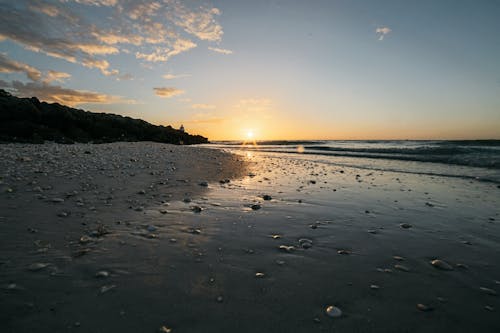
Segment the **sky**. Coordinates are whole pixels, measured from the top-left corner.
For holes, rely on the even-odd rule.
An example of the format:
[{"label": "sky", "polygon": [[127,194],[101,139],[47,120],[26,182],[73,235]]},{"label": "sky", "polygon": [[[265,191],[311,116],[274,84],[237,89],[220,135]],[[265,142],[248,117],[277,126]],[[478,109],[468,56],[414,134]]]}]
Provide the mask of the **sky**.
[{"label": "sky", "polygon": [[113,113],[142,119],[160,125],[184,126],[189,133],[204,135],[211,140],[268,139],[500,139],[500,1],[489,0],[379,0],[244,1],[230,0],[210,1],[150,0],[0,0],[0,87],[19,97],[37,96],[42,101],[56,102],[91,111]]}]

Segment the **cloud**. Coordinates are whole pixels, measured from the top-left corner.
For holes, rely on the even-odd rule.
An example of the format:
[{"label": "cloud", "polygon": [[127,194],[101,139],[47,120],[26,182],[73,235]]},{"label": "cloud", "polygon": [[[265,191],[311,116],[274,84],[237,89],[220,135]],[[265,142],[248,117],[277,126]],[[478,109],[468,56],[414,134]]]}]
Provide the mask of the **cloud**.
[{"label": "cloud", "polygon": [[70,78],[71,76],[71,74],[57,71],[49,70],[47,74],[44,78],[43,81],[47,83],[53,82],[54,81],[58,82],[62,82],[66,79]]},{"label": "cloud", "polygon": [[224,31],[217,21],[220,11],[204,1],[154,0],[127,1],[123,0],[56,0],[50,1],[28,0],[0,1],[0,12],[5,13],[0,21],[0,40],[10,40],[29,50],[82,65],[86,67],[99,69],[104,75],[118,75],[118,70],[113,68],[110,56],[122,53],[132,53],[138,59],[150,62],[164,62],[173,57],[197,47],[196,39],[207,41],[220,41]]},{"label": "cloud", "polygon": [[377,33],[379,37],[378,40],[382,41],[386,35],[393,31],[388,27],[378,27],[375,32]]},{"label": "cloud", "polygon": [[225,121],[225,119],[221,117],[219,117],[215,115],[211,112],[203,112],[192,115],[189,120],[186,121],[186,123],[191,124],[219,124]]},{"label": "cloud", "polygon": [[214,52],[227,55],[232,54],[233,54],[233,51],[231,50],[219,48],[212,47],[208,47],[208,49]]},{"label": "cloud", "polygon": [[90,103],[105,104],[135,104],[135,100],[125,99],[118,96],[109,95],[90,91],[70,89],[55,85],[51,85],[44,82],[40,83],[36,82],[23,83],[19,81],[6,82],[0,80],[0,88],[8,89],[10,91],[15,95],[22,97],[30,97],[35,96],[39,98],[40,100],[48,102],[55,102],[66,105],[73,106]]},{"label": "cloud", "polygon": [[216,107],[215,105],[207,104],[195,104],[191,105],[191,108],[196,109],[215,109]]},{"label": "cloud", "polygon": [[177,79],[182,78],[190,77],[192,75],[190,74],[171,74],[169,73],[162,76],[162,77],[167,80]]},{"label": "cloud", "polygon": [[174,96],[184,94],[185,92],[186,91],[182,90],[172,87],[161,87],[157,88],[154,88],[155,94],[160,97],[165,98],[170,98]]},{"label": "cloud", "polygon": [[4,53],[0,53],[0,73],[9,73],[18,72],[25,73],[28,78],[34,81],[40,80],[43,74],[37,69],[31,66],[24,63],[9,59]]}]

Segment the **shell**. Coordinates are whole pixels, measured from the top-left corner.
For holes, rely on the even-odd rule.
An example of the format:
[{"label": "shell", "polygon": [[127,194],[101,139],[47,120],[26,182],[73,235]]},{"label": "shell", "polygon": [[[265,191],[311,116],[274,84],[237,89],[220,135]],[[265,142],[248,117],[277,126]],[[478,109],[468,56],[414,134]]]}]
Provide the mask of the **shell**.
[{"label": "shell", "polygon": [[342,316],[342,312],[340,308],[339,308],[335,306],[331,305],[327,307],[325,311],[328,316],[333,318],[337,318]]},{"label": "shell", "polygon": [[453,268],[451,265],[444,261],[443,260],[435,259],[430,262],[432,266],[433,266],[438,269],[445,270],[453,270]]}]

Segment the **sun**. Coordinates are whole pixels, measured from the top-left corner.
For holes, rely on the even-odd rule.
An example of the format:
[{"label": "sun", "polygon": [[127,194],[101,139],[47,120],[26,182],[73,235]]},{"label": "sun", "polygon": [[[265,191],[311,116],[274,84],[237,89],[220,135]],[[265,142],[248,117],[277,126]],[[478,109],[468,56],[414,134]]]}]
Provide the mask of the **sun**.
[{"label": "sun", "polygon": [[248,130],[246,136],[247,134],[247,138],[249,139],[253,139],[254,138],[254,134],[252,130]]}]

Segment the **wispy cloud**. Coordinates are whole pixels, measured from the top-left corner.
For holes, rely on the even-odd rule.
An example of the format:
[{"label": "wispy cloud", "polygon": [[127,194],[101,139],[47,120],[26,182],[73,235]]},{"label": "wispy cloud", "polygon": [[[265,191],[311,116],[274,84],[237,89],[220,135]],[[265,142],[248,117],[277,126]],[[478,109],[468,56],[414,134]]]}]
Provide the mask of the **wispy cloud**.
[{"label": "wispy cloud", "polygon": [[24,97],[37,96],[40,100],[48,102],[55,102],[66,105],[73,106],[90,103],[103,104],[135,104],[135,100],[125,99],[121,98],[123,97],[104,94],[91,91],[79,90],[70,89],[55,85],[51,85],[44,82],[34,82],[24,83],[17,81],[7,82],[0,80],[0,88],[7,89],[17,96]]},{"label": "wispy cloud", "polygon": [[21,62],[10,59],[3,53],[0,53],[0,73],[12,73],[16,72],[25,73],[28,78],[34,81],[40,80],[43,74],[37,69],[31,66]]},{"label": "wispy cloud", "polygon": [[214,52],[227,55],[233,54],[233,52],[232,50],[219,48],[213,47],[208,47],[208,49]]},{"label": "wispy cloud", "polygon": [[[97,68],[105,75],[119,75],[119,71],[110,63],[110,56],[122,53],[130,53],[135,55],[137,59],[152,62],[164,62],[173,57],[197,47],[195,39],[220,42],[224,31],[217,21],[220,11],[203,1],[194,3],[175,0],[150,0],[132,1],[110,0],[69,0],[47,1],[18,0],[14,1],[1,1],[0,12],[5,13],[0,21],[0,40],[11,40],[34,52],[38,52],[91,68]],[[101,16],[107,19],[95,19]],[[85,9],[92,5],[92,10]]]},{"label": "wispy cloud", "polygon": [[170,98],[174,96],[183,94],[186,92],[183,90],[172,87],[157,87],[159,88],[154,88],[155,94],[160,97],[165,98]]},{"label": "wispy cloud", "polygon": [[386,35],[393,31],[390,28],[386,26],[384,27],[380,27],[376,28],[376,33],[379,37],[378,40],[382,41]]},{"label": "wispy cloud", "polygon": [[195,104],[191,105],[191,108],[196,109],[215,109],[216,107],[215,105],[207,104]]},{"label": "wispy cloud", "polygon": [[58,82],[62,82],[67,79],[71,77],[71,74],[57,71],[49,70],[47,74],[44,78],[43,81],[47,83],[53,82],[54,81]]},{"label": "wispy cloud", "polygon": [[190,74],[173,74],[169,73],[162,76],[162,77],[167,80],[171,80],[176,79],[189,77],[192,75]]}]

